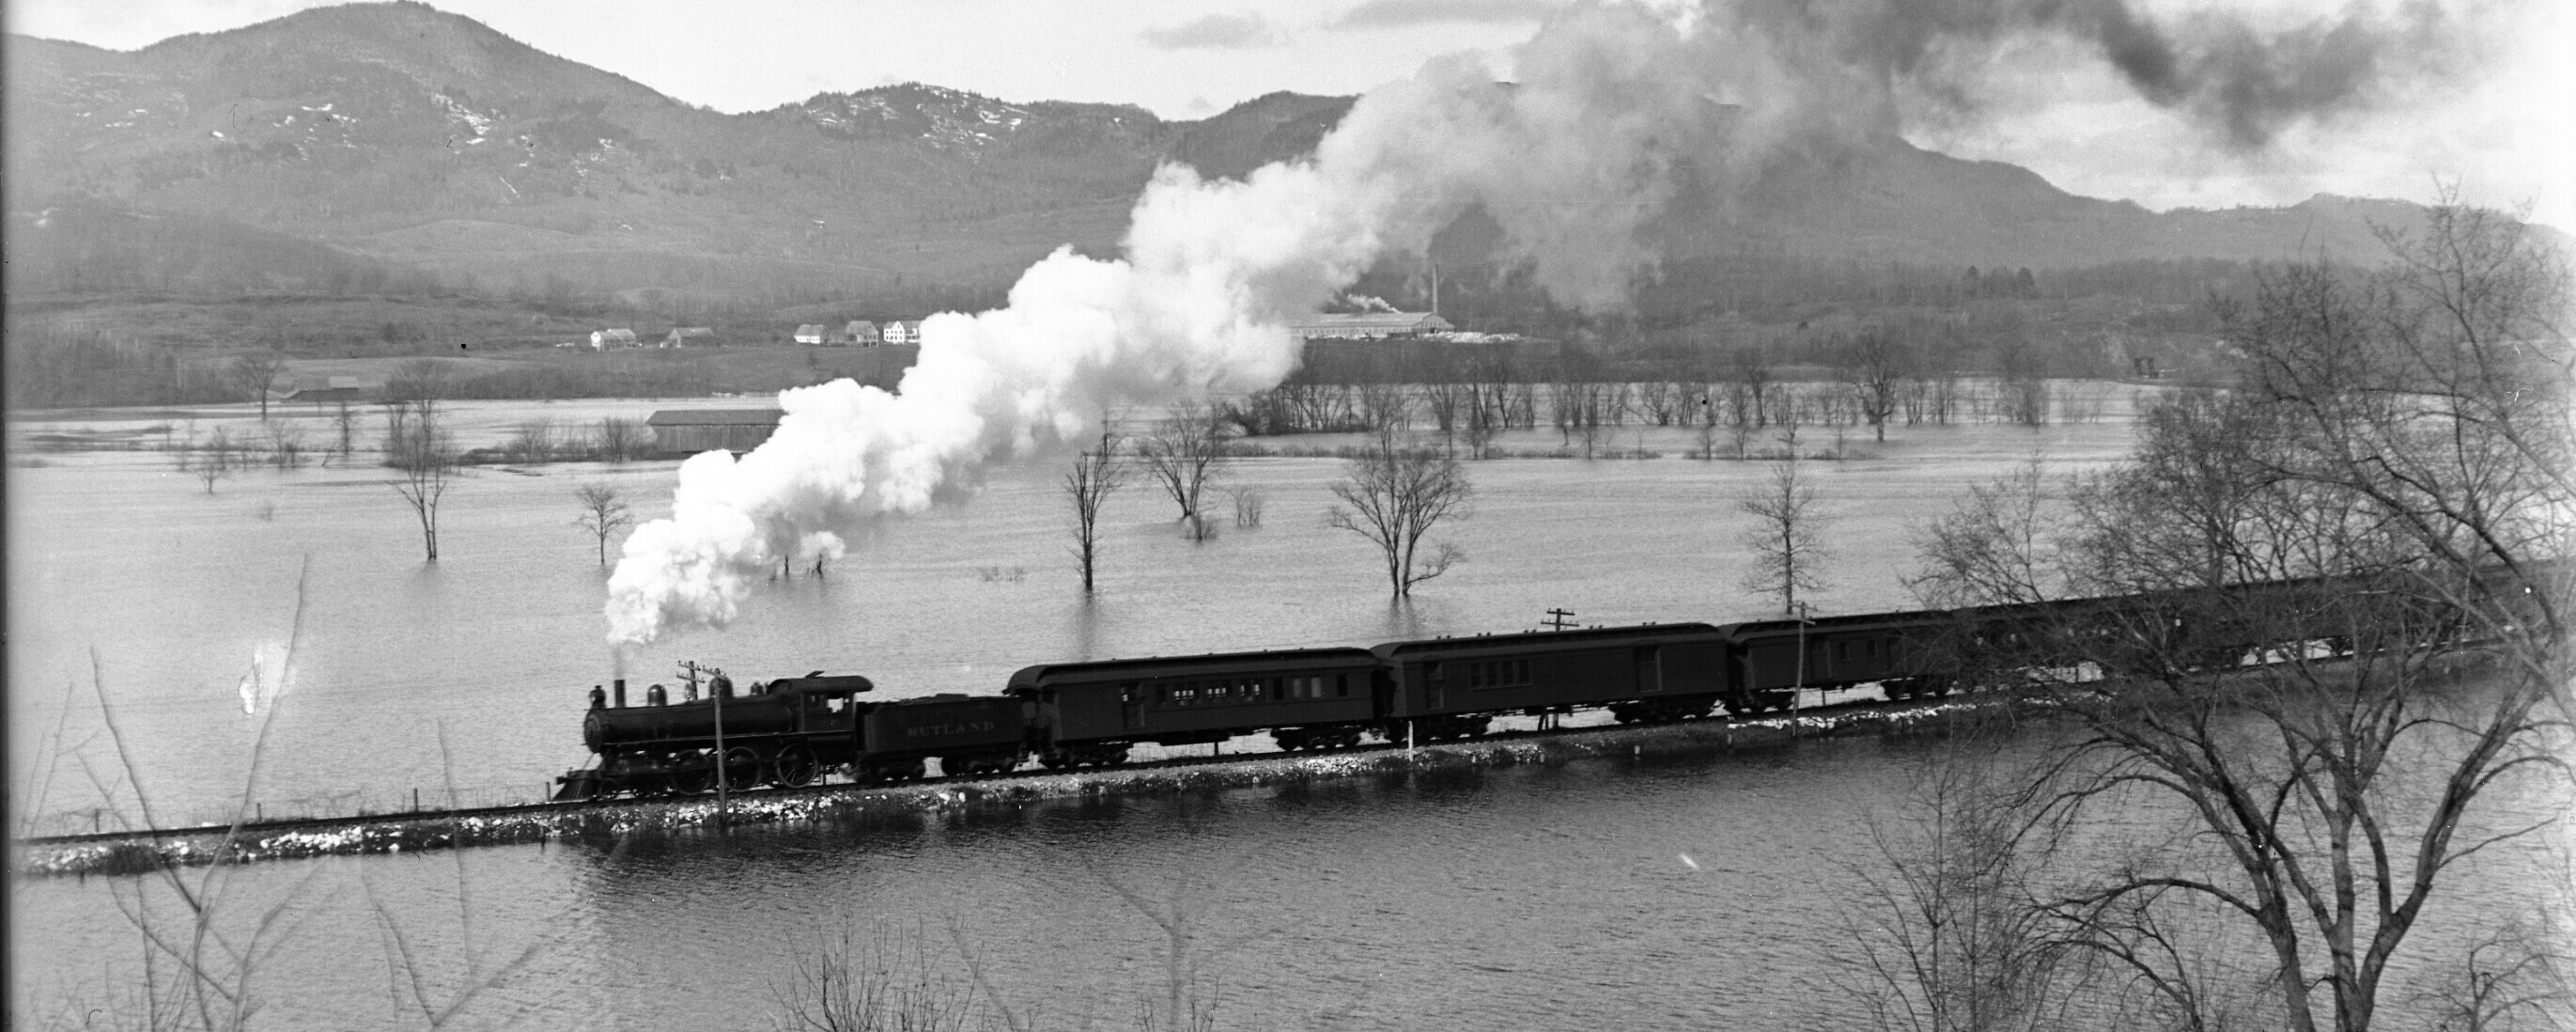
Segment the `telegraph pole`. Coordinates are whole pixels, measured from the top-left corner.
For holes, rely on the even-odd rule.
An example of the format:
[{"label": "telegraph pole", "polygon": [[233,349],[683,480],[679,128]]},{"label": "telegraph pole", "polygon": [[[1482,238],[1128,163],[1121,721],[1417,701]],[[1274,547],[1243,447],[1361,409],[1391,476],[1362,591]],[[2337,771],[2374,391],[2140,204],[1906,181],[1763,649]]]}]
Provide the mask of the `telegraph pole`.
[{"label": "telegraph pole", "polygon": [[[716,691],[712,680],[709,686],[709,693],[713,700],[715,743],[715,774],[719,803],[718,827],[722,828],[729,825],[729,765],[727,761],[724,726],[724,692]],[[721,678],[722,672],[713,668],[704,667],[692,659],[680,663],[694,694],[700,673],[705,672]]]},{"label": "telegraph pole", "polygon": [[1548,625],[1551,629],[1562,631],[1574,625],[1569,622],[1576,614],[1561,608],[1552,608],[1546,613],[1550,618]]},{"label": "telegraph pole", "polygon": [[1795,683],[1792,690],[1793,727],[1799,711],[1804,682],[1804,672],[1807,657],[1806,642],[1806,630],[1811,621],[1809,614],[1811,608],[1807,602],[1793,602],[1797,614],[1798,626],[1798,650]]}]

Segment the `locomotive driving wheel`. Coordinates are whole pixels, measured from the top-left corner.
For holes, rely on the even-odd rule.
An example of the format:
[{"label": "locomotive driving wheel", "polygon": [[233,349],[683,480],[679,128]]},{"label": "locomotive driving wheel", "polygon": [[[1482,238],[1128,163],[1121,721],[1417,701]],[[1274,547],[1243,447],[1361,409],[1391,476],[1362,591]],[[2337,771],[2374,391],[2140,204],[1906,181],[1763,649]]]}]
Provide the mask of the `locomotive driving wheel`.
[{"label": "locomotive driving wheel", "polygon": [[814,782],[818,769],[818,764],[811,750],[802,744],[791,744],[780,751],[772,767],[771,784],[781,787],[800,787]]},{"label": "locomotive driving wheel", "polygon": [[726,787],[731,791],[740,791],[753,787],[759,783],[764,765],[756,752],[748,746],[736,746],[726,751],[723,763]]},{"label": "locomotive driving wheel", "polygon": [[714,772],[711,766],[693,766],[681,767],[670,774],[668,784],[671,791],[679,795],[697,795],[708,791],[714,786]]}]

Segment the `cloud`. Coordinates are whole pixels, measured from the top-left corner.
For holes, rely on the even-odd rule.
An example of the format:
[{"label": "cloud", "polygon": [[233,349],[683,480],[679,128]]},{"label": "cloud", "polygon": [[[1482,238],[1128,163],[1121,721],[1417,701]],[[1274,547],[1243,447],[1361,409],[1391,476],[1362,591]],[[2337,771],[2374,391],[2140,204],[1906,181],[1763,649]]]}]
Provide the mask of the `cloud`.
[{"label": "cloud", "polygon": [[1174,26],[1146,30],[1140,36],[1149,46],[1166,50],[1195,49],[1237,49],[1280,45],[1284,40],[1283,35],[1259,14],[1214,14]]},{"label": "cloud", "polygon": [[1341,28],[1386,28],[1455,23],[1496,24],[1539,21],[1564,8],[1564,0],[1366,0],[1348,11],[1334,25]]}]

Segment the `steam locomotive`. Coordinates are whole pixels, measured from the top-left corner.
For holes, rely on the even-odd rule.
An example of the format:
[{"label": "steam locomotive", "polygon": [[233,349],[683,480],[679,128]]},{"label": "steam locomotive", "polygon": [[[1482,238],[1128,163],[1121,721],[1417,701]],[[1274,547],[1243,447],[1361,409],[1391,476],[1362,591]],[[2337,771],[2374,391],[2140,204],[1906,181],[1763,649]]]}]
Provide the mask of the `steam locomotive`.
[{"label": "steam locomotive", "polygon": [[[799,786],[835,770],[864,783],[923,778],[930,758],[948,775],[1008,772],[1033,758],[1049,769],[1123,765],[1135,744],[1207,744],[1267,731],[1286,752],[1352,747],[1367,740],[1437,742],[1485,735],[1499,715],[1533,715],[1544,724],[1577,710],[1606,710],[1621,723],[1665,722],[1787,709],[1798,691],[1876,685],[1892,700],[1943,696],[1965,687],[2004,682],[2033,667],[2084,668],[2089,678],[2148,672],[2154,664],[2224,667],[2290,656],[2331,656],[2357,647],[2350,633],[2309,637],[2323,622],[2299,615],[2377,598],[2422,599],[2353,577],[2061,602],[1732,623],[1677,623],[1487,634],[1343,647],[1038,664],[1013,673],[1000,695],[951,694],[873,702],[865,676],[811,674],[754,684],[741,696],[719,672],[705,697],[672,703],[657,684],[641,706],[627,706],[624,686],[593,689],[583,737],[598,763],[561,777],[557,800],[700,793],[715,787]],[[2373,618],[2420,638],[2449,639],[2461,633],[2460,613],[2407,612],[2403,605]]]}]

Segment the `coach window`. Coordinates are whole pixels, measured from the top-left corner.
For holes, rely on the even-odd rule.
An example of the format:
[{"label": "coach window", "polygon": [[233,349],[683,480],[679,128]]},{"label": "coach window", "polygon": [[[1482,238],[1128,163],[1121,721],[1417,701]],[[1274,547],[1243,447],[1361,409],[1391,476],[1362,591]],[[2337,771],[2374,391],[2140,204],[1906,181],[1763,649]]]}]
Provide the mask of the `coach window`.
[{"label": "coach window", "polygon": [[1337,683],[1337,696],[1344,697],[1349,696],[1349,675],[1345,674],[1336,675]]}]

